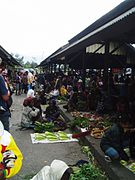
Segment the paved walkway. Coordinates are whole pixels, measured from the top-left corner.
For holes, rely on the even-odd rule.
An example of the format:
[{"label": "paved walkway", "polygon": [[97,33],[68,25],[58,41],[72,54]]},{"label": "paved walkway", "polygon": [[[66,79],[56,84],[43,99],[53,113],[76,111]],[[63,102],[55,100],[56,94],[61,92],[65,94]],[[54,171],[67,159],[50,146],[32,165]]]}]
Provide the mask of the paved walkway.
[{"label": "paved walkway", "polygon": [[29,180],[31,175],[33,175],[37,173],[43,166],[48,165],[55,159],[59,159],[64,161],[68,164],[74,164],[80,159],[88,160],[87,159],[87,157],[83,154],[82,154],[80,145],[76,142],[65,143],[47,144],[32,144],[30,136],[30,133],[33,133],[33,130],[30,130],[20,131],[18,127],[20,123],[22,110],[23,108],[22,104],[23,100],[26,96],[26,95],[17,96],[13,95],[14,102],[11,108],[15,110],[13,112],[12,110],[12,115],[10,131],[14,138],[17,144],[22,152],[24,157],[23,164],[21,171],[15,176],[10,179],[15,180]]}]

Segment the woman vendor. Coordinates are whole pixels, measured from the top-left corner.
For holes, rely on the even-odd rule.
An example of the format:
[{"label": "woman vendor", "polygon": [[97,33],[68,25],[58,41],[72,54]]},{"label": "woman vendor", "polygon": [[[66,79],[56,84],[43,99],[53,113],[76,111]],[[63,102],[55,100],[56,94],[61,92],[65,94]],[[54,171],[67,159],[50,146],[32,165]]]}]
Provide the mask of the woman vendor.
[{"label": "woman vendor", "polygon": [[24,108],[23,109],[21,121],[21,127],[24,128],[34,128],[34,123],[36,119],[37,118],[39,117],[40,109],[39,109],[35,107],[34,106],[34,98],[28,97],[30,98],[26,98],[23,103]]}]

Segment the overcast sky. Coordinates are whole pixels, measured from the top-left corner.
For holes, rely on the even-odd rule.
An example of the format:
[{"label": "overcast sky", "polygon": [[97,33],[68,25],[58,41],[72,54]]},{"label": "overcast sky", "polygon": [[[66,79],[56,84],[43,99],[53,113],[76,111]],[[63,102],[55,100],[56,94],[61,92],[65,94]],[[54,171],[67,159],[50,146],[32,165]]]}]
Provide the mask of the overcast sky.
[{"label": "overcast sky", "polygon": [[0,32],[0,45],[10,53],[16,53],[25,56],[25,62],[29,56],[28,60],[33,59],[29,57],[35,57],[37,58],[36,62],[39,63],[45,58],[47,57],[60,47],[67,43],[69,39],[70,39],[102,16],[111,10],[119,4],[125,0],[0,0],[0,21],[1,25]]}]

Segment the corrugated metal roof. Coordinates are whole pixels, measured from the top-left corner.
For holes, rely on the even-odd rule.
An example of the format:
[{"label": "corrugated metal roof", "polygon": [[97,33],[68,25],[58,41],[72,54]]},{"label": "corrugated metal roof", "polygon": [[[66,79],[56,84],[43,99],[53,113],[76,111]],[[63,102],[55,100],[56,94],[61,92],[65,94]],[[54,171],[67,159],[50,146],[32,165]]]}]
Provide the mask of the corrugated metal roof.
[{"label": "corrugated metal roof", "polygon": [[[120,45],[120,43],[116,42],[110,42],[109,45],[109,53],[111,53],[113,55],[125,55],[126,53],[125,48]],[[99,44],[96,44],[86,47],[86,53],[95,53],[104,54],[105,52],[105,45]]]},{"label": "corrugated metal roof", "polygon": [[59,52],[55,54],[50,58],[52,58],[60,54],[70,48],[83,41],[89,38],[95,34],[105,29],[106,28],[107,28],[112,25],[123,19],[131,14],[135,13],[135,7],[131,9],[124,13],[118,17],[107,23],[99,28],[88,34],[82,38],[75,42],[71,44],[67,47]]}]

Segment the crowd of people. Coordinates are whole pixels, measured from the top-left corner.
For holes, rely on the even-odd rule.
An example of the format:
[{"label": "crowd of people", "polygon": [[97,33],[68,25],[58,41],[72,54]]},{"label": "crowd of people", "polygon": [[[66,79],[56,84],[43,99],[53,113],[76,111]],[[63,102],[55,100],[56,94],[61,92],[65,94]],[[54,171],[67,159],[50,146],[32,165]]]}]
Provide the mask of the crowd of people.
[{"label": "crowd of people", "polygon": [[[8,74],[2,61],[0,64],[0,128],[4,127],[4,131],[0,129],[0,131],[4,132],[0,137],[2,137],[8,134],[9,138],[13,144],[13,146],[8,144],[6,147],[2,148],[1,153],[4,158],[5,162],[7,157],[10,163],[10,156],[11,158],[11,166],[6,166],[4,161],[4,166],[1,159],[2,165],[0,169],[0,177],[7,178],[17,173],[21,167],[23,156],[18,148],[9,132],[9,120],[11,116],[10,109],[13,100],[12,97],[12,93],[19,97],[22,94],[26,94],[26,98],[24,98],[23,105],[23,109],[21,121],[21,128],[34,128],[36,121],[43,122],[55,122],[59,118],[60,112],[56,102],[59,100],[63,100],[67,103],[63,107],[69,112],[76,111],[80,111],[89,112],[94,111],[97,115],[103,116],[107,113],[110,114],[114,114],[116,118],[114,125],[108,130],[104,134],[101,140],[100,144],[101,148],[105,154],[106,159],[109,161],[120,159],[129,160],[129,158],[125,152],[123,147],[127,146],[130,147],[131,158],[135,159],[135,95],[134,97],[135,80],[133,76],[125,76],[121,75],[119,78],[115,76],[110,72],[108,77],[107,86],[103,76],[98,72],[92,72],[86,73],[85,82],[82,75],[80,71],[72,73],[65,75],[61,73],[56,73],[40,75],[36,75],[32,72],[24,71],[26,72],[15,72],[12,77],[12,88],[10,87],[11,81],[9,81]],[[46,108],[43,112],[42,105],[46,105]],[[11,167],[11,171],[9,170]],[[18,166],[16,165],[21,164]]]},{"label": "crowd of people", "polygon": [[46,97],[46,94],[51,94],[53,98],[53,101],[49,102],[49,106],[46,112],[46,118],[50,121],[54,121],[59,115],[59,111],[54,109],[50,107],[53,102],[56,106],[56,97],[60,97],[60,99],[66,100],[67,104],[63,106],[68,112],[77,111],[83,111],[88,112],[93,111],[100,116],[104,116],[104,114],[114,115],[115,119],[114,125],[108,130],[104,134],[101,140],[101,145],[100,143],[101,148],[105,154],[105,158],[110,161],[117,159],[118,160],[122,159],[129,160],[129,158],[124,150],[125,147],[129,147],[130,151],[131,159],[135,159],[135,109],[134,92],[133,90],[135,85],[135,81],[132,75],[125,75],[125,78],[122,74],[119,78],[114,76],[111,72],[109,75],[108,89],[104,85],[104,78],[97,73],[93,74],[87,74],[85,81],[83,83],[81,74],[77,74],[71,75],[50,75],[49,78],[46,74],[43,78],[41,82],[42,86],[42,97]]},{"label": "crowd of people", "polygon": [[18,173],[21,168],[22,164],[23,156],[21,152],[18,147],[9,131],[9,120],[11,116],[10,110],[11,104],[12,106],[11,90],[9,84],[7,73],[5,71],[5,64],[4,64],[1,59],[0,64],[0,179],[3,180],[13,177],[14,175]]}]

